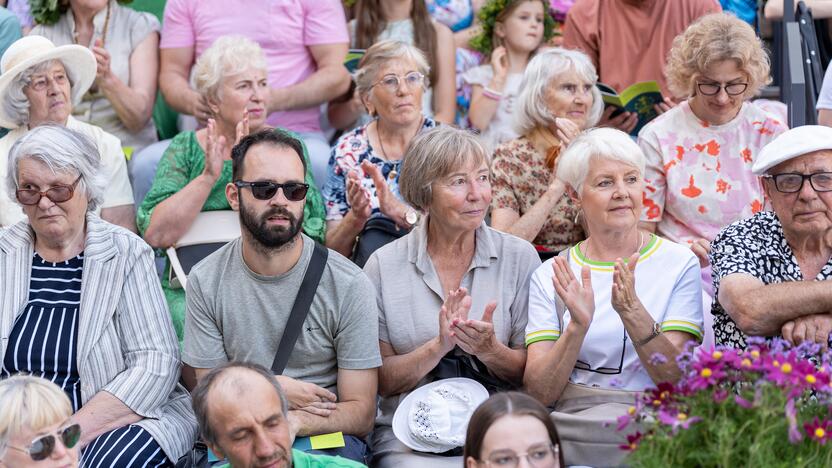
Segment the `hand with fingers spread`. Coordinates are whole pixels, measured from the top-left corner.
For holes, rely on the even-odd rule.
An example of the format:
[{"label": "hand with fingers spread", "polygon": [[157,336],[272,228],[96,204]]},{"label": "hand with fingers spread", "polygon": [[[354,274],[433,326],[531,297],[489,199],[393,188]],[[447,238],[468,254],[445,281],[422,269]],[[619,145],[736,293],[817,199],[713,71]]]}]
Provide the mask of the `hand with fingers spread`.
[{"label": "hand with fingers spread", "polygon": [[581,268],[581,281],[577,280],[573,274],[566,258],[557,255],[554,259],[552,266],[554,274],[552,280],[556,292],[570,312],[571,322],[579,326],[584,330],[588,330],[594,315],[595,304],[591,281],[591,269],[586,265]]},{"label": "hand with fingers spread", "polygon": [[492,355],[499,346],[499,343],[494,332],[493,319],[493,315],[497,305],[496,301],[491,301],[486,306],[482,316],[481,320],[477,320],[456,318],[452,321],[453,329],[452,334],[457,344],[463,351],[476,356]]},{"label": "hand with fingers spread", "polygon": [[282,376],[276,376],[279,382],[284,390],[289,404],[289,408],[293,410],[301,410],[319,416],[325,417],[329,416],[336,407],[337,396],[333,393],[317,385],[288,377]]},{"label": "hand with fingers spread", "polygon": [[236,126],[235,137],[235,141],[234,145],[238,144],[244,137],[249,135],[250,133],[249,116],[248,111],[244,111],[243,118],[238,122]]},{"label": "hand with fingers spread", "polygon": [[603,126],[616,128],[628,134],[633,131],[638,123],[638,114],[636,113],[625,111],[613,118],[612,115],[614,112],[622,109],[612,106],[608,106],[604,111],[598,124],[599,128]]},{"label": "hand with fingers spread", "polygon": [[635,269],[640,255],[636,252],[630,257],[626,263],[620,257],[616,260],[614,268],[611,302],[614,310],[621,314],[631,313],[640,309],[642,305],[635,291]]},{"label": "hand with fingers spread", "polygon": [[814,342],[819,344],[824,351],[828,348],[829,336],[832,331],[832,314],[812,314],[794,319],[787,322],[782,326],[781,335],[789,342],[795,346],[799,345],[804,342]]},{"label": "hand with fingers spread", "polygon": [[386,216],[395,222],[401,228],[407,229],[410,227],[405,218],[408,210],[405,204],[398,200],[390,189],[388,184],[379,167],[367,160],[361,162],[361,168],[365,173],[371,177],[374,183],[379,204],[379,210]]},{"label": "hand with fingers spread", "polygon": [[697,257],[699,261],[700,267],[704,268],[709,265],[710,242],[703,238],[695,240],[691,244],[691,249]]},{"label": "hand with fingers spread", "polygon": [[574,138],[577,137],[581,130],[579,126],[569,119],[565,118],[556,118],[555,121],[556,131],[556,135],[561,142],[564,148],[569,145]]},{"label": "hand with fingers spread", "polygon": [[372,213],[372,209],[369,191],[362,185],[360,176],[357,171],[352,170],[348,172],[346,180],[347,200],[351,211],[355,217],[364,222],[369,219]]},{"label": "hand with fingers spread", "polygon": [[227,144],[225,136],[219,134],[216,122],[209,118],[207,128],[205,159],[205,167],[202,174],[216,182],[221,174],[225,155],[228,150]]}]

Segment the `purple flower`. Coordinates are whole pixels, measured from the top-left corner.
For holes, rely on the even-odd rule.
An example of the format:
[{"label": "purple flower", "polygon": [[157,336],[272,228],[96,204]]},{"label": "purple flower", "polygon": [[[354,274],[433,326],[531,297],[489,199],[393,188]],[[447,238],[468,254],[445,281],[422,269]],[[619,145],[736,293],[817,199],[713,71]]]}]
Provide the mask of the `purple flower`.
[{"label": "purple flower", "polygon": [[794,399],[789,399],[785,406],[785,413],[789,428],[788,431],[789,439],[790,443],[794,444],[798,443],[802,440],[803,436],[797,428],[797,420],[796,416],[795,403]]},{"label": "purple flower", "polygon": [[675,433],[679,428],[688,429],[690,425],[701,420],[701,417],[689,417],[686,413],[673,410],[660,409],[658,413],[658,418],[662,423],[670,426]]},{"label": "purple flower", "polygon": [[667,358],[664,354],[656,352],[657,353],[654,353],[650,356],[649,361],[651,365],[659,365],[667,363]]},{"label": "purple flower", "polygon": [[627,436],[627,444],[618,445],[621,450],[632,451],[636,450],[640,442],[643,435],[639,432]]},{"label": "purple flower", "polygon": [[734,401],[740,406],[747,409],[751,409],[753,407],[753,403],[738,395],[736,395]]},{"label": "purple flower", "polygon": [[832,440],[832,420],[820,420],[817,416],[810,422],[804,424],[804,428],[809,438],[823,445],[829,440]]}]

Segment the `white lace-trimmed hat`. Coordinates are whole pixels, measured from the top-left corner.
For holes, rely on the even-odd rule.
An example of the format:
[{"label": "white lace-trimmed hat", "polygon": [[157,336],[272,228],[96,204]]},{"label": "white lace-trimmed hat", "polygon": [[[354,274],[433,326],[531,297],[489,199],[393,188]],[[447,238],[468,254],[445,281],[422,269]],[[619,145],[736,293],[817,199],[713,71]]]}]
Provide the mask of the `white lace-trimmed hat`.
[{"label": "white lace-trimmed hat", "polygon": [[805,125],[788,130],[777,137],[763,148],[758,155],[752,166],[752,172],[756,175],[762,175],[776,165],[797,157],[820,150],[832,150],[832,127],[818,125]]},{"label": "white lace-trimmed hat", "polygon": [[487,390],[480,383],[468,378],[453,378],[440,380],[417,388],[403,399],[395,412],[392,425],[395,436],[403,443],[413,450],[432,453],[442,453],[464,445],[468,421],[477,407],[489,397]]},{"label": "white lace-trimmed hat", "polygon": [[[71,93],[72,104],[77,104],[93,83],[96,74],[97,64],[94,54],[88,48],[78,45],[71,45],[55,46],[53,42],[43,36],[29,35],[14,42],[5,52],[0,60],[0,97],[5,96],[9,86],[18,75],[30,67],[43,62],[55,59],[61,60],[72,82]],[[18,126],[6,112],[4,106],[0,105],[0,126],[11,129]]]}]

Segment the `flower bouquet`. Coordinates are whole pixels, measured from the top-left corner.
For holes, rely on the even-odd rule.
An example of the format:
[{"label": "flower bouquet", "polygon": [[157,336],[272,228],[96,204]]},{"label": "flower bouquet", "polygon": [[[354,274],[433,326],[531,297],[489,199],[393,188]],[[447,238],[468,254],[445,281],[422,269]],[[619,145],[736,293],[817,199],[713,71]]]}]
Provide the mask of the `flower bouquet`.
[{"label": "flower bouquet", "polygon": [[627,435],[627,443],[620,448],[630,451],[626,464],[636,467],[769,467],[773,466],[804,467],[832,467],[832,397],[830,352],[821,353],[816,344],[805,344],[793,349],[783,340],[750,339],[746,351],[722,347],[712,350],[686,351],[677,359],[684,375],[676,385],[664,383],[643,393],[626,415],[618,419],[618,430],[625,430],[637,421],[641,431]]}]

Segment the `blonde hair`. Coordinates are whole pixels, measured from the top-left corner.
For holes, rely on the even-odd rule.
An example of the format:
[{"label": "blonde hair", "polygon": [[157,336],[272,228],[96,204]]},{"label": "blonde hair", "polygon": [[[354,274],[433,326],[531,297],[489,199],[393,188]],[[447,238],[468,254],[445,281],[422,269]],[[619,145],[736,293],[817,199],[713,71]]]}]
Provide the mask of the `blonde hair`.
[{"label": "blonde hair", "polygon": [[196,61],[192,80],[193,87],[200,95],[215,99],[220,99],[219,92],[223,78],[244,72],[247,68],[252,67],[260,70],[267,71],[268,67],[263,51],[257,43],[243,36],[232,35],[219,37]]},{"label": "blonde hair", "polygon": [[363,98],[368,96],[374,83],[379,79],[378,74],[383,65],[395,60],[413,62],[419,72],[423,74],[426,78],[425,86],[429,86],[429,79],[430,68],[424,53],[419,48],[400,41],[386,40],[374,44],[366,50],[365,54],[360,61],[355,77],[357,93]]},{"label": "blonde hair", "polygon": [[399,186],[400,192],[407,203],[420,210],[426,210],[432,199],[432,184],[442,178],[472,162],[477,163],[486,162],[490,170],[490,156],[480,138],[470,132],[447,125],[441,125],[435,128],[421,133],[412,139],[403,158],[401,169]]},{"label": "blonde hair", "polygon": [[58,386],[48,380],[27,375],[16,375],[0,381],[0,439],[0,459],[4,456],[8,447],[8,443],[12,436],[21,432],[25,429],[38,430],[63,421],[72,416],[72,408],[68,397]]},{"label": "blonde hair", "polygon": [[756,94],[760,89],[771,81],[769,74],[770,68],[770,61],[761,41],[750,25],[730,14],[724,13],[714,13],[702,17],[692,24],[681,34],[675,38],[667,59],[666,72],[669,90],[676,96],[686,98],[696,94],[696,78],[706,72],[713,64],[727,60],[734,60],[739,68],[748,78],[748,86],[742,97],[746,99]]}]

